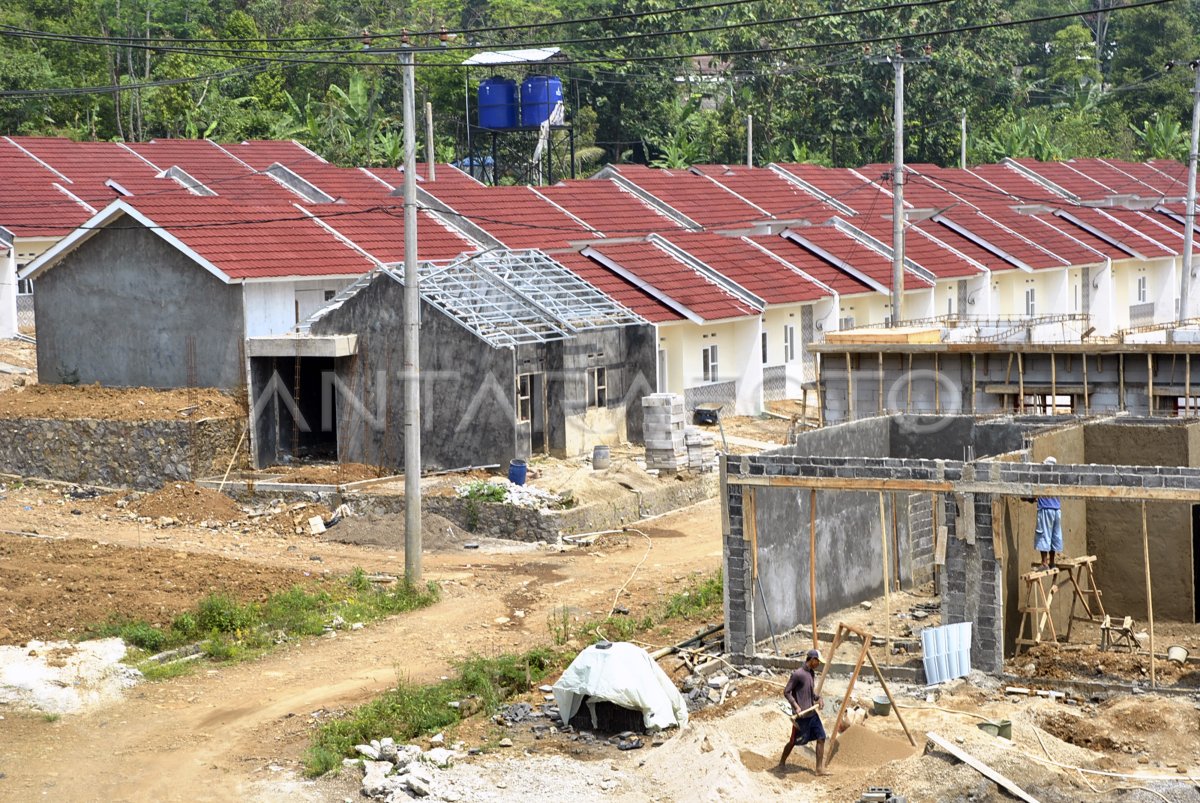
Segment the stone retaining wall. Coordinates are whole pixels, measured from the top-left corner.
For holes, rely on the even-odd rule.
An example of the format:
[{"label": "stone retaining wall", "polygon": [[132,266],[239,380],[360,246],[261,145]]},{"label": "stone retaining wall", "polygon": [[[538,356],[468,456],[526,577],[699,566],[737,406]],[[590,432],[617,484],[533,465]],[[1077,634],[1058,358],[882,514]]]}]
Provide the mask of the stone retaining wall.
[{"label": "stone retaining wall", "polygon": [[242,434],[244,423],[241,419],[212,419],[196,421],[130,421],[86,419],[0,419],[0,473],[100,486],[156,489],[167,481],[191,479],[224,472]]}]

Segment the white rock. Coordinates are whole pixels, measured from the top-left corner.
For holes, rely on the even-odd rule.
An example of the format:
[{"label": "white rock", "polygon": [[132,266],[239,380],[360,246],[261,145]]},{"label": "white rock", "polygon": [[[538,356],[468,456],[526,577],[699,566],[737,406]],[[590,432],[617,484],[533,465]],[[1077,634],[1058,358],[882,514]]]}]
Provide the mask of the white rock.
[{"label": "white rock", "polygon": [[364,627],[364,623],[360,622],[356,622],[351,625],[350,630],[362,630]]},{"label": "white rock", "polygon": [[458,756],[453,751],[443,747],[438,747],[425,752],[421,757],[422,761],[443,769],[448,768]]},{"label": "white rock", "polygon": [[397,746],[397,753],[394,762],[397,768],[401,770],[407,766],[422,754],[421,748],[415,745],[406,745]]},{"label": "white rock", "polygon": [[394,764],[398,754],[398,749],[396,745],[389,740],[384,740],[379,746],[377,759],[390,762]]},{"label": "white rock", "polygon": [[513,747],[513,741],[507,737],[502,739],[498,743],[500,747]]},{"label": "white rock", "polygon": [[372,761],[379,761],[381,756],[379,748],[373,745],[367,744],[355,745],[355,750],[360,754]]},{"label": "white rock", "polygon": [[430,793],[430,784],[414,775],[409,775],[405,778],[407,790],[417,797],[427,797]]},{"label": "white rock", "polygon": [[331,622],[331,627],[337,629],[345,627],[346,622],[342,616],[338,615],[333,618]]},{"label": "white rock", "polygon": [[438,733],[429,739],[430,744],[437,745],[444,744],[445,738],[444,733]]},{"label": "white rock", "polygon": [[709,678],[708,685],[710,688],[719,689],[723,687],[729,683],[729,678],[723,674],[717,674]]},{"label": "white rock", "polygon": [[390,762],[372,761],[363,761],[365,773],[362,783],[362,792],[368,796],[384,796],[393,789],[387,777],[394,767]]}]

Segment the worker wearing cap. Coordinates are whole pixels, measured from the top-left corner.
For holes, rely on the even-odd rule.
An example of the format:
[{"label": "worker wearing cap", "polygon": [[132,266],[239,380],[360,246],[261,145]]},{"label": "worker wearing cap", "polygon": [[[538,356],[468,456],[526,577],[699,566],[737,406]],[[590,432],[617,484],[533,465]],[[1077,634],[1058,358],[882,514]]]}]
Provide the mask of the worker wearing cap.
[{"label": "worker wearing cap", "polygon": [[785,698],[791,707],[793,718],[791,735],[783,751],[778,767],[783,768],[794,746],[815,742],[816,765],[815,770],[816,775],[827,775],[824,766],[824,747],[826,736],[818,711],[821,699],[815,692],[815,671],[823,663],[819,650],[808,650],[803,666],[792,672],[784,691]]},{"label": "worker wearing cap", "polygon": [[[1034,548],[1041,553],[1041,570],[1054,569],[1057,552],[1061,552],[1063,547],[1061,516],[1061,504],[1058,497],[1026,497],[1024,501],[1037,502]],[[1042,462],[1047,465],[1056,465],[1056,457],[1049,456]]]}]

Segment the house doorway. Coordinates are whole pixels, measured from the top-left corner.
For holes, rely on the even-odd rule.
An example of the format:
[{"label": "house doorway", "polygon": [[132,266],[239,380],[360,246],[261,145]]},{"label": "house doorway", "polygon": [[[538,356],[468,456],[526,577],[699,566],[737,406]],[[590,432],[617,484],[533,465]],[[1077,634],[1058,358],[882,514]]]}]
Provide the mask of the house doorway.
[{"label": "house doorway", "polygon": [[518,422],[528,426],[529,436],[530,454],[542,454],[548,452],[549,448],[546,430],[546,389],[545,374],[541,372],[519,374],[517,384],[517,411]]}]

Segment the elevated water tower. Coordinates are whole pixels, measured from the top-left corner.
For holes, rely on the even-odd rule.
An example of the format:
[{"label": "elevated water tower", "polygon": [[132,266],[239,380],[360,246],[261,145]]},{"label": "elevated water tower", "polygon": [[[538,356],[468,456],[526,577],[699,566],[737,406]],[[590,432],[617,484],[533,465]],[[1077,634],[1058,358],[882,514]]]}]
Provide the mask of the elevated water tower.
[{"label": "elevated water tower", "polygon": [[[562,79],[552,73],[554,66],[567,63],[558,47],[477,53],[463,62],[466,72],[466,102],[465,141],[460,166],[482,181],[496,183],[504,177],[510,177],[520,184],[552,184],[558,177],[575,176],[575,146],[574,129],[566,109]],[[472,69],[487,68],[493,74],[479,81],[474,93],[471,84]],[[470,107],[472,94],[475,98],[475,114]],[[520,83],[512,75],[522,75]]]}]

